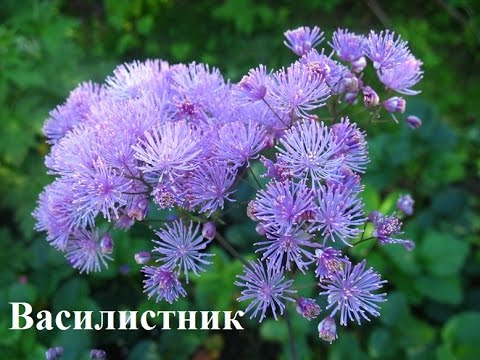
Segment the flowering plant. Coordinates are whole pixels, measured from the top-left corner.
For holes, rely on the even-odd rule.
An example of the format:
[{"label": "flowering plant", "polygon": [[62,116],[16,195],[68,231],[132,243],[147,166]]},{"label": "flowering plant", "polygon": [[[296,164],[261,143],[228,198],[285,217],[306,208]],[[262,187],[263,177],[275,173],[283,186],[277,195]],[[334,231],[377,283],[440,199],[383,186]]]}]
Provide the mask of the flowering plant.
[{"label": "flowering plant", "polygon": [[[408,195],[400,197],[397,204],[398,214],[364,213],[362,176],[369,161],[366,133],[353,117],[361,112],[368,113],[371,123],[381,122],[386,114],[394,121],[406,110],[406,100],[394,93],[413,96],[420,92],[412,88],[422,79],[421,62],[411,54],[407,43],[390,31],[370,32],[366,37],[343,29],[336,30],[328,45],[333,51],[318,48],[325,38],[318,27],[302,27],[285,33],[285,43],[299,58],[287,67],[272,72],[262,65],[252,68],[237,84],[226,81],[219,70],[204,64],[170,64],[161,60],[136,61],[118,66],[103,84],[83,83],[71,92],[65,103],[52,110],[43,130],[51,149],[45,160],[48,171],[56,179],[41,192],[34,214],[37,230],[46,232],[49,243],[64,254],[69,263],[81,273],[100,271],[113,259],[115,232],[155,221],[165,222],[155,232],[152,248],[133,254],[132,259],[143,266],[144,290],[150,298],[171,303],[188,294],[184,287],[192,276],[200,276],[215,259],[209,252],[209,245],[215,240],[244,264],[244,273],[232,279],[242,292],[238,300],[248,302],[245,312],[261,321],[268,315],[288,315],[286,304],[293,301],[299,315],[309,320],[316,318],[322,310],[315,299],[301,297],[301,289],[295,287],[295,279],[311,271],[317,277],[318,295],[326,301],[326,316],[318,324],[319,337],[331,343],[337,337],[336,322],[344,326],[353,321],[359,323],[379,315],[380,303],[386,300],[386,294],[379,291],[387,282],[363,260],[355,264],[350,260],[349,249],[362,242],[375,239],[381,245],[397,243],[410,250],[415,246],[412,240],[401,238],[402,217],[413,215],[413,199]],[[234,206],[242,206],[255,225],[261,240],[255,243],[258,260],[246,261],[216,228],[225,225],[224,215]],[[257,194],[247,203],[239,203],[234,196],[240,182],[250,180]],[[419,117],[408,116],[405,123],[414,129],[422,125]],[[365,80],[370,69],[385,90]],[[153,218],[151,210],[156,207],[166,213],[163,219]],[[264,174],[256,174],[252,166],[257,160],[264,166]],[[269,180],[264,187],[259,177]],[[366,235],[367,224],[373,231]]]}]

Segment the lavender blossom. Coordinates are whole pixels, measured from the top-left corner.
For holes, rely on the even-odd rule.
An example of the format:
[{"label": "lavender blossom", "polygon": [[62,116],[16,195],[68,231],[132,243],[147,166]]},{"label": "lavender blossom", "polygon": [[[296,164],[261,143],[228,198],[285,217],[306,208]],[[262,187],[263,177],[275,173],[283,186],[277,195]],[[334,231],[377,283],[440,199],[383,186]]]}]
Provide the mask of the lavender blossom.
[{"label": "lavender blossom", "polygon": [[267,231],[266,235],[267,239],[254,244],[259,247],[256,251],[262,253],[262,261],[266,260],[268,266],[278,271],[283,267],[287,270],[291,270],[291,263],[295,263],[298,269],[304,273],[307,267],[312,261],[312,255],[310,251],[305,248],[313,248],[315,245],[311,240],[314,236],[300,226],[282,231]]},{"label": "lavender blossom", "polygon": [[218,140],[215,151],[215,157],[219,160],[227,162],[237,168],[247,164],[249,167],[249,160],[257,158],[260,151],[264,150],[266,143],[266,132],[264,127],[259,125],[252,121],[250,121],[246,124],[239,122],[234,122],[223,125],[218,132]]},{"label": "lavender blossom", "polygon": [[413,211],[414,213],[413,207],[415,202],[410,194],[400,195],[399,197],[396,204],[398,210],[399,210],[405,214],[405,215],[409,216],[413,215]]},{"label": "lavender blossom", "polygon": [[349,262],[348,258],[343,256],[340,250],[336,250],[331,247],[328,247],[324,249],[315,249],[315,262],[316,264],[315,275],[321,280],[332,277],[334,273],[339,271]]},{"label": "lavender blossom", "polygon": [[327,341],[331,344],[338,336],[337,336],[335,319],[330,316],[328,316],[320,322],[318,326],[319,337],[323,340]]},{"label": "lavender blossom", "polygon": [[164,299],[171,304],[180,297],[186,297],[186,292],[178,279],[178,274],[175,272],[163,266],[160,267],[144,266],[141,271],[145,274],[144,287],[144,292],[148,294],[149,299],[154,296],[156,297],[156,302]]},{"label": "lavender blossom", "polygon": [[293,30],[289,30],[284,33],[285,39],[284,44],[296,54],[300,56],[304,55],[319,44],[324,40],[324,33],[316,26],[312,28],[303,26]]},{"label": "lavender blossom", "polygon": [[317,317],[321,311],[320,306],[316,303],[314,299],[300,297],[300,298],[297,299],[296,304],[296,310],[298,314],[299,314],[308,320],[309,320],[313,319]]},{"label": "lavender blossom", "polygon": [[269,85],[269,76],[266,71],[266,67],[262,65],[257,66],[259,67],[249,70],[248,75],[245,75],[238,84],[239,85],[233,87],[233,93],[239,104],[246,104],[264,99],[267,93]]},{"label": "lavender blossom", "polygon": [[314,193],[305,184],[305,182],[295,183],[291,181],[282,182],[274,181],[270,181],[265,190],[261,190],[257,193],[257,197],[254,201],[255,217],[261,221],[267,229],[274,229],[281,231],[291,229],[293,225],[303,222],[302,215],[311,211],[316,213],[317,209],[314,200]]},{"label": "lavender blossom", "polygon": [[331,182],[326,185],[321,187],[318,192],[318,212],[313,224],[313,229],[319,231],[324,238],[324,244],[329,240],[335,241],[340,240],[350,246],[349,239],[354,239],[361,231],[358,227],[364,223],[363,203],[352,190],[345,186],[340,184]]},{"label": "lavender blossom", "polygon": [[349,32],[348,29],[338,29],[333,33],[332,42],[328,44],[336,51],[338,57],[343,60],[349,62],[353,62],[365,55],[366,39],[363,35],[357,35],[353,32]]},{"label": "lavender blossom", "polygon": [[392,97],[384,101],[382,105],[383,105],[384,109],[391,113],[398,112],[403,113],[405,110],[406,106],[406,102],[404,98],[400,97]]},{"label": "lavender blossom", "polygon": [[363,89],[363,96],[364,104],[367,108],[370,107],[374,107],[378,105],[380,101],[380,99],[378,95],[375,90],[374,90],[369,86],[365,86]]},{"label": "lavender blossom", "polygon": [[246,289],[241,291],[241,296],[236,300],[241,301],[251,300],[244,313],[252,311],[251,318],[255,317],[260,313],[259,323],[266,317],[266,311],[270,308],[276,320],[278,310],[282,316],[285,309],[284,301],[295,301],[289,295],[297,292],[290,289],[294,280],[286,280],[283,271],[276,271],[269,267],[265,268],[263,263],[258,260],[249,262],[249,266],[244,266],[245,275],[238,275],[235,285]]},{"label": "lavender blossom", "polygon": [[410,251],[414,248],[415,244],[410,240],[405,240],[396,238],[397,235],[401,235],[403,232],[401,231],[402,223],[394,214],[389,216],[384,216],[379,213],[374,214],[376,215],[370,217],[372,222],[374,226],[374,229],[371,236],[377,239],[381,245],[398,243],[403,245],[406,249]]},{"label": "lavender blossom", "polygon": [[309,112],[325,105],[326,100],[330,97],[330,90],[324,79],[319,76],[312,76],[305,68],[303,64],[296,62],[286,69],[282,69],[273,75],[273,80],[271,97],[274,102],[276,108],[284,115],[302,117],[309,117]]},{"label": "lavender blossom", "polygon": [[343,161],[344,167],[353,171],[360,172],[364,172],[366,168],[366,164],[369,162],[366,138],[366,133],[358,128],[356,123],[350,123],[349,117],[341,118],[341,122],[332,125],[331,130],[333,134],[333,138],[338,147],[338,149],[334,156],[336,158],[341,158]]},{"label": "lavender blossom", "polygon": [[160,241],[154,240],[152,241],[159,246],[153,248],[153,252],[159,254],[157,261],[163,263],[165,268],[170,269],[177,269],[178,273],[184,272],[187,284],[188,282],[188,271],[191,270],[195,275],[199,276],[199,271],[205,271],[204,266],[212,263],[205,259],[214,255],[200,252],[205,249],[211,240],[205,240],[199,230],[199,225],[194,229],[191,220],[188,227],[185,226],[182,220],[171,223],[173,225],[166,224],[164,229],[161,229],[155,233],[160,239]]},{"label": "lavender blossom", "polygon": [[64,104],[57,107],[49,113],[50,117],[45,122],[43,128],[43,132],[47,139],[47,143],[54,145],[68,132],[80,123],[84,122],[89,115],[91,106],[101,100],[104,96],[104,88],[100,85],[90,82],[84,82],[79,85],[72,91]]},{"label": "lavender blossom", "polygon": [[335,141],[334,136],[330,130],[320,122],[312,120],[305,120],[286,131],[285,136],[279,140],[283,147],[278,146],[276,147],[280,154],[277,158],[284,163],[284,167],[290,171],[296,178],[311,178],[313,188],[317,188],[317,184],[328,178],[338,178],[335,171],[342,165],[343,159],[340,157],[335,158],[335,154],[341,149]]},{"label": "lavender blossom", "polygon": [[366,261],[364,260],[352,268],[351,263],[347,263],[340,271],[334,272],[330,278],[326,278],[320,283],[320,287],[326,290],[319,295],[327,295],[328,304],[326,309],[334,308],[329,316],[333,317],[338,312],[340,312],[340,324],[346,326],[348,321],[352,321],[356,320],[358,324],[361,324],[361,319],[370,320],[368,315],[375,316],[380,316],[378,302],[386,301],[385,297],[386,293],[377,294],[371,292],[381,288],[387,280],[381,280],[380,275],[371,268],[365,270]]},{"label": "lavender blossom", "polygon": [[202,236],[207,239],[209,240],[213,240],[215,238],[216,232],[216,227],[214,223],[212,222],[208,222],[204,224],[202,228]]},{"label": "lavender blossom", "polygon": [[369,34],[366,45],[366,54],[372,61],[375,69],[382,71],[393,68],[395,66],[407,60],[411,56],[407,41],[402,41],[399,35],[395,40],[395,33],[387,30],[385,32],[381,31],[379,35],[372,30]]},{"label": "lavender blossom", "polygon": [[385,86],[388,89],[396,90],[399,93],[407,95],[416,95],[420,93],[420,91],[410,89],[414,86],[423,78],[423,71],[421,70],[422,62],[416,59],[412,56],[409,56],[408,58],[392,67],[388,69],[384,69],[376,72],[380,80]]},{"label": "lavender blossom", "polygon": [[417,129],[422,125],[422,123],[421,119],[416,116],[412,115],[411,115],[406,118],[406,121],[408,125],[412,130]]},{"label": "lavender blossom", "polygon": [[137,167],[146,173],[154,173],[160,181],[166,176],[171,180],[176,176],[180,176],[184,172],[194,170],[197,166],[196,162],[202,151],[201,140],[190,127],[187,123],[181,121],[176,123],[168,123],[144,134],[145,140],[140,140],[139,144],[133,147],[135,151],[135,158],[143,162],[144,165]]},{"label": "lavender blossom", "polygon": [[98,230],[92,230],[94,231],[82,230],[78,230],[74,232],[65,249],[67,259],[74,268],[80,271],[80,273],[86,272],[87,274],[93,271],[97,272],[101,271],[101,266],[108,268],[107,260],[113,260],[107,253],[103,252],[99,237]]},{"label": "lavender blossom", "polygon": [[188,182],[189,186],[188,194],[189,198],[189,203],[191,207],[200,206],[199,212],[207,212],[209,217],[218,208],[223,209],[225,201],[231,202],[236,201],[230,197],[235,192],[231,188],[235,181],[237,170],[223,162],[210,161],[203,164],[192,174]]}]

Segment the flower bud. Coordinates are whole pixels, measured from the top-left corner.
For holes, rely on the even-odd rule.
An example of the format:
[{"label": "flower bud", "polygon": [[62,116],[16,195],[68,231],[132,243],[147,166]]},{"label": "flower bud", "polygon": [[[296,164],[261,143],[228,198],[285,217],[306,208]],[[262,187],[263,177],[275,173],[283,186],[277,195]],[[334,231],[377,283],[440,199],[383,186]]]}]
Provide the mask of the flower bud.
[{"label": "flower bud", "polygon": [[351,63],[352,65],[352,71],[358,73],[362,72],[365,68],[367,66],[367,62],[365,57],[363,56],[359,58]]},{"label": "flower bud", "polygon": [[397,112],[403,113],[405,110],[406,106],[406,102],[404,98],[400,97],[392,97],[388,99],[383,103],[383,107],[390,113]]},{"label": "flower bud", "polygon": [[102,360],[106,359],[106,353],[104,350],[96,349],[92,349],[90,353],[90,359],[95,360]]},{"label": "flower bud", "polygon": [[335,322],[334,318],[330,316],[328,316],[319,323],[318,328],[319,336],[321,339],[326,341],[332,343],[333,340],[337,339],[336,325]]},{"label": "flower bud", "polygon": [[109,234],[105,234],[102,238],[100,242],[100,246],[102,253],[107,254],[111,254],[113,251],[113,241]]},{"label": "flower bud", "polygon": [[347,92],[345,95],[345,102],[349,104],[354,104],[358,96],[358,92]]},{"label": "flower bud", "polygon": [[414,201],[410,194],[408,194],[400,196],[396,203],[397,209],[404,213],[405,215],[409,216],[413,215],[414,209],[413,211]]},{"label": "flower bud", "polygon": [[46,359],[49,360],[54,360],[58,359],[62,356],[63,356],[64,351],[63,347],[51,347],[53,348],[49,348],[46,352]]},{"label": "flower bud", "polygon": [[135,222],[135,220],[127,215],[123,214],[125,215],[121,215],[115,220],[115,224],[114,224],[117,229],[126,230],[128,230]]},{"label": "flower bud", "polygon": [[209,240],[211,240],[215,237],[216,233],[216,227],[214,223],[212,222],[208,222],[203,225],[202,232],[203,237],[204,237]]},{"label": "flower bud", "polygon": [[258,221],[259,220],[256,216],[256,208],[255,203],[253,200],[248,203],[246,212],[248,217],[252,220],[254,221]]},{"label": "flower bud", "polygon": [[374,107],[378,105],[380,101],[380,99],[377,93],[369,86],[365,86],[363,89],[364,101],[364,105],[367,107]]},{"label": "flower bud", "polygon": [[255,228],[257,233],[261,236],[265,236],[267,232],[263,224],[262,223],[258,223]]},{"label": "flower bud", "polygon": [[149,208],[149,203],[147,198],[140,199],[142,200],[137,201],[128,213],[128,216],[135,219],[139,221],[143,220],[148,212]]},{"label": "flower bud", "polygon": [[145,264],[149,262],[151,258],[151,256],[150,252],[144,251],[140,251],[134,255],[135,261],[137,264],[141,264],[141,265]]},{"label": "flower bud", "polygon": [[411,129],[415,129],[419,128],[422,124],[422,122],[420,118],[419,118],[415,116],[411,115],[406,118],[406,120],[408,125]]},{"label": "flower bud", "polygon": [[349,73],[344,77],[343,81],[345,86],[345,91],[348,92],[355,92],[359,90],[359,82],[356,76],[351,73]]},{"label": "flower bud", "polygon": [[316,303],[314,299],[306,298],[300,297],[302,298],[297,299],[296,303],[297,303],[296,309],[299,314],[309,320],[313,319],[317,317],[321,311],[320,306]]}]

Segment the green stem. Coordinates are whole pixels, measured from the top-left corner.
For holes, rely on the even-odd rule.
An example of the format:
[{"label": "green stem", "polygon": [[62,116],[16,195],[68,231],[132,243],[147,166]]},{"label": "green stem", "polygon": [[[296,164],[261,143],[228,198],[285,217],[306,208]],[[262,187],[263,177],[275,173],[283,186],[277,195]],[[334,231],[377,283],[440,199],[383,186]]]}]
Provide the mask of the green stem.
[{"label": "green stem", "polygon": [[293,330],[291,321],[288,310],[289,309],[285,308],[285,315],[284,315],[286,320],[288,333],[290,349],[291,351],[291,356],[292,360],[298,360],[297,352],[296,350],[296,346],[293,334]]}]

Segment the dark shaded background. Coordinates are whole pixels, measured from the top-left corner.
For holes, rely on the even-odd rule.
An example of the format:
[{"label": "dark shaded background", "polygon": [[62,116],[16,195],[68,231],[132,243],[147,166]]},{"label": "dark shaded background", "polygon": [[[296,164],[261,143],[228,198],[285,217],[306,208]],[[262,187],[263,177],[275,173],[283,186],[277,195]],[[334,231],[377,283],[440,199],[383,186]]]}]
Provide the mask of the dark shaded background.
[{"label": "dark shaded background", "polygon": [[[464,0],[390,1],[299,0],[295,1],[211,0],[53,1],[1,0],[0,13],[0,214],[3,224],[0,228],[0,359],[42,359],[48,346],[65,346],[65,359],[87,359],[90,347],[107,349],[110,359],[289,359],[285,322],[268,320],[260,324],[244,319],[246,330],[229,332],[183,331],[10,331],[10,301],[29,301],[36,310],[123,310],[170,309],[164,304],[149,303],[141,292],[141,278],[130,254],[147,245],[152,233],[141,230],[116,234],[115,264],[106,272],[82,277],[69,268],[61,255],[49,247],[42,234],[34,233],[31,213],[40,190],[50,181],[42,161],[48,150],[40,131],[49,111],[62,102],[78,82],[90,79],[101,82],[119,62],[157,57],[173,62],[201,61],[220,68],[225,77],[237,81],[251,68],[261,63],[275,69],[296,59],[283,45],[282,32],[301,25],[319,25],[329,36],[339,26],[359,32],[390,27],[409,41],[413,53],[424,62],[425,77],[419,86],[423,93],[408,102],[406,113],[420,116],[425,124],[416,131],[391,123],[368,128],[371,159],[365,182],[366,208],[390,211],[399,193],[410,191],[416,200],[416,216],[406,225],[406,236],[415,240],[418,248],[410,254],[399,247],[359,247],[354,254],[360,258],[368,253],[368,261],[388,279],[389,300],[382,309],[382,317],[366,325],[339,329],[339,339],[331,346],[318,339],[315,321],[309,322],[294,316],[295,343],[301,359],[317,358],[340,359],[480,359],[480,256],[479,171],[480,167],[479,76],[480,9],[477,2]],[[242,267],[218,247],[214,268],[196,281],[189,290],[189,297],[174,304],[174,310],[232,310],[244,308],[235,302],[238,292],[231,283]],[[230,219],[234,225],[220,229],[243,254],[252,253],[255,236],[252,223],[240,212],[232,211]]]}]

